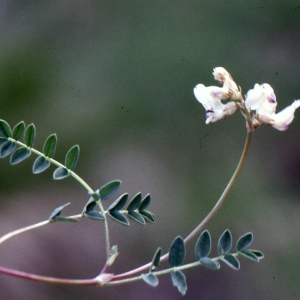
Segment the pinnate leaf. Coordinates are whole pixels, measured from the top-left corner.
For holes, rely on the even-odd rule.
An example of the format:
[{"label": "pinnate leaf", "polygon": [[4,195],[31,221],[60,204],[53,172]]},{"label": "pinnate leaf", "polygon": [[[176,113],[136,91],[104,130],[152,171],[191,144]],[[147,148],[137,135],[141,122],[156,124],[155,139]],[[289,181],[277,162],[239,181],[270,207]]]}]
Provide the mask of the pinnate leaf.
[{"label": "pinnate leaf", "polygon": [[50,165],[50,161],[48,160],[43,156],[40,156],[36,158],[33,165],[32,170],[34,174],[38,174],[46,170]]},{"label": "pinnate leaf", "polygon": [[96,220],[104,220],[105,218],[100,212],[93,210],[91,211],[85,212],[85,215],[91,219]]},{"label": "pinnate leaf", "polygon": [[211,250],[211,240],[210,233],[206,230],[202,232],[196,243],[195,248],[195,254],[197,258],[197,259],[201,260],[200,259],[208,256]]},{"label": "pinnate leaf", "polygon": [[264,255],[261,251],[257,250],[251,250],[253,249],[249,250],[251,249],[248,250],[251,251],[258,259],[259,260],[264,258]]},{"label": "pinnate leaf", "polygon": [[30,126],[29,124],[25,131],[24,138],[24,142],[28,147],[32,147],[34,143],[36,134],[36,130],[34,124],[30,124]]},{"label": "pinnate leaf", "polygon": [[253,239],[253,235],[250,231],[249,233],[247,233],[241,236],[238,240],[236,246],[236,250],[238,251],[242,251],[244,250],[252,243]]},{"label": "pinnate leaf", "polygon": [[127,219],[117,210],[110,210],[109,212],[108,210],[108,215],[114,220],[124,225],[130,225]]},{"label": "pinnate leaf", "polygon": [[226,254],[225,256],[221,258],[223,262],[224,262],[229,266],[235,270],[239,270],[240,269],[240,265],[239,260],[236,258],[237,257],[231,254]]},{"label": "pinnate leaf", "polygon": [[24,147],[21,147],[19,148],[13,152],[10,158],[10,162],[13,166],[14,165],[24,160],[31,155],[31,153],[28,149]]},{"label": "pinnate leaf", "polygon": [[53,179],[58,180],[64,179],[65,178],[69,176],[70,175],[68,170],[66,168],[62,167],[58,167],[54,172],[53,175]]},{"label": "pinnate leaf", "polygon": [[79,145],[74,145],[74,146],[70,148],[70,149],[67,153],[65,159],[65,164],[66,168],[73,171],[76,166],[79,156]]},{"label": "pinnate leaf", "polygon": [[152,260],[152,264],[150,270],[150,271],[154,271],[158,268],[160,261],[160,259],[162,252],[161,248],[158,248],[155,253]]},{"label": "pinnate leaf", "polygon": [[170,272],[173,285],[177,287],[179,292],[184,296],[187,290],[187,287],[185,275],[180,271],[173,271],[173,270]]},{"label": "pinnate leaf", "polygon": [[110,182],[109,182],[100,188],[100,196],[101,200],[105,200],[111,196],[119,187],[121,185],[121,181],[117,180],[115,180]]},{"label": "pinnate leaf", "polygon": [[22,136],[24,132],[25,128],[25,123],[22,121],[15,125],[15,126],[12,131],[12,138],[16,140],[19,140]]},{"label": "pinnate leaf", "polygon": [[119,197],[109,206],[108,211],[113,210],[121,210],[126,203],[128,198],[128,194],[126,194],[128,193],[124,194]]},{"label": "pinnate leaf", "polygon": [[7,141],[1,146],[0,151],[0,158],[6,157],[8,155],[12,152],[13,152],[16,146],[16,144],[10,140]]},{"label": "pinnate leaf", "polygon": [[150,273],[148,274],[141,274],[141,276],[144,281],[145,282],[151,286],[155,287],[157,286],[159,282],[157,278],[154,274]]},{"label": "pinnate leaf", "polygon": [[181,236],[177,236],[173,241],[170,248],[168,260],[171,267],[175,267],[180,266],[183,262],[185,257],[186,251],[184,241]]},{"label": "pinnate leaf", "polygon": [[220,237],[218,243],[217,249],[218,253],[219,256],[227,254],[230,250],[232,246],[232,237],[231,233],[228,229],[223,232],[223,233]]},{"label": "pinnate leaf", "polygon": [[70,201],[69,203],[67,203],[59,207],[55,208],[51,214],[50,215],[48,219],[49,220],[53,220],[55,217],[60,216],[61,212],[66,206],[70,205]]},{"label": "pinnate leaf", "polygon": [[146,210],[142,210],[144,211],[139,211],[139,212],[145,219],[146,220],[152,223],[156,222],[155,221],[155,215],[153,213]]},{"label": "pinnate leaf", "polygon": [[145,220],[141,214],[134,211],[128,211],[127,213],[128,217],[129,217],[133,220],[140,224],[145,225],[146,221],[145,223]]},{"label": "pinnate leaf", "polygon": [[137,193],[139,194],[136,194],[130,202],[127,208],[128,211],[132,211],[137,210],[140,205],[141,201],[142,201],[142,197],[141,193]]},{"label": "pinnate leaf", "polygon": [[12,133],[11,135],[11,129],[8,123],[5,121],[1,119],[0,120],[0,134],[4,137],[6,138],[11,137]]},{"label": "pinnate leaf", "polygon": [[142,211],[146,209],[149,205],[151,201],[150,193],[149,195],[148,193],[142,201],[141,204],[140,204],[138,209],[140,210],[138,211]]},{"label": "pinnate leaf", "polygon": [[259,258],[254,254],[256,253],[253,253],[253,251],[245,249],[246,250],[239,251],[238,254],[243,257],[256,262],[259,262]]},{"label": "pinnate leaf", "polygon": [[201,259],[200,257],[200,263],[204,266],[212,270],[218,270],[220,267],[220,265],[218,261],[213,260],[210,258],[206,257],[202,257]]},{"label": "pinnate leaf", "polygon": [[56,134],[51,134],[46,140],[43,147],[43,154],[47,157],[52,158],[54,155],[56,149],[57,139],[57,138]]},{"label": "pinnate leaf", "polygon": [[2,145],[8,141],[8,139],[3,137],[0,137],[0,149]]}]

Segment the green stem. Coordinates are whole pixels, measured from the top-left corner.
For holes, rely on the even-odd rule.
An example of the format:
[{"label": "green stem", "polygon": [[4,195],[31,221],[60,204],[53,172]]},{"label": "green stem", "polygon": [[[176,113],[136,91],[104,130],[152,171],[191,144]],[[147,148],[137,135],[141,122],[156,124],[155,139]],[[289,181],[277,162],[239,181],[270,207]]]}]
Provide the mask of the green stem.
[{"label": "green stem", "polygon": [[[223,204],[227,196],[234,184],[244,164],[249,148],[252,135],[251,131],[247,133],[246,139],[243,151],[240,159],[235,171],[232,176],[219,199],[213,208],[197,227],[184,239],[185,244],[198,234],[203,228],[219,210]],[[151,262],[140,267],[125,273],[120,274],[113,277],[115,278],[123,278],[140,272],[151,267]],[[161,257],[160,262],[165,261],[168,257],[169,253],[166,253]]]},{"label": "green stem", "polygon": [[104,220],[105,237],[106,245],[106,255],[107,259],[109,258],[110,254],[110,241],[108,225],[106,214],[102,204],[101,201],[97,201],[97,203],[100,209],[101,214],[103,215],[105,219]]},{"label": "green stem", "polygon": [[[23,233],[27,231],[35,229],[46,225],[53,222],[50,220],[46,220],[41,222],[19,229],[16,230],[6,234],[0,238],[0,244],[1,244],[5,241],[15,236]],[[82,215],[80,214],[72,216],[68,217],[70,218],[75,218],[77,219],[82,217]]]},{"label": "green stem", "polygon": [[[203,228],[210,220],[218,212],[235,182],[244,164],[249,149],[252,133],[250,130],[247,135],[243,151],[240,160],[236,169],[225,189],[217,202],[213,208],[197,227],[184,239],[185,243],[189,241],[203,229]],[[0,267],[0,273],[23,278],[40,281],[51,283],[79,285],[98,285],[99,281],[96,279],[79,280],[69,279],[65,279],[42,276]],[[123,278],[137,273],[150,267],[151,263],[145,265],[125,273],[113,276],[113,279],[117,279],[106,284],[108,285],[112,285],[131,282],[141,279],[141,276],[139,276],[118,280],[118,278]],[[0,238],[0,244],[11,237],[29,230],[48,224],[51,221],[47,220],[12,232]],[[110,249],[107,222],[105,217],[106,245],[107,256],[108,258]],[[71,175],[91,192],[93,191],[80,177],[71,171]],[[195,263],[190,264],[180,267],[183,269],[199,265],[199,261]],[[52,159],[48,159],[55,165],[64,167],[63,165]],[[158,275],[167,273],[171,270],[169,269],[154,273]],[[44,156],[42,153],[34,149],[30,148],[30,150],[40,156]],[[169,253],[167,253],[161,257],[161,261],[167,260]],[[104,212],[103,206],[99,202],[99,206],[102,213]],[[26,147],[26,145],[17,141],[14,141],[21,146]]]},{"label": "green stem", "polygon": [[30,230],[46,225],[50,223],[50,220],[48,220],[28,226],[14,231],[6,234],[0,238],[0,244],[1,244],[5,241],[15,236]]},{"label": "green stem", "polygon": [[186,243],[190,240],[202,230],[203,228],[219,210],[223,204],[228,194],[232,188],[241,171],[245,161],[249,148],[251,140],[252,134],[251,130],[247,135],[243,151],[240,159],[236,169],[227,185],[219,199],[213,208],[197,227],[184,239],[185,243]]},{"label": "green stem", "polygon": [[[29,147],[25,144],[19,141],[9,138],[9,139],[18,145],[27,149],[33,153],[39,156],[41,156],[43,157],[56,166],[66,168],[65,166],[52,158],[47,157],[41,152],[33,148]],[[92,188],[79,176],[74,172],[70,170],[68,170],[71,176],[87,189],[88,192],[92,193],[94,192]]]},{"label": "green stem", "polygon": [[[22,147],[26,148],[33,153],[39,156],[45,157],[45,159],[49,160],[49,162],[59,167],[61,167],[65,168],[65,166],[52,158],[47,157],[41,152],[33,148],[29,147],[25,144],[12,138],[7,138]],[[68,170],[70,175],[84,187],[89,193],[93,193],[94,191],[81,177],[71,170]],[[109,257],[110,251],[110,244],[109,233],[107,220],[106,216],[104,220],[105,232],[105,238],[106,246],[107,258]],[[102,214],[105,216],[104,211],[104,209],[101,202],[98,202],[98,205]]]},{"label": "green stem", "polygon": [[[203,264],[199,261],[195,261],[197,262],[194,262],[182,265],[181,266],[168,268],[160,271],[151,272],[153,275],[158,276],[170,273],[172,271],[180,271],[200,266]],[[107,283],[106,285],[109,286],[127,283],[133,282],[142,279],[141,275],[133,277],[132,277],[119,280],[113,280]],[[223,256],[219,256],[211,259],[214,261],[217,261],[222,259]],[[236,257],[239,255],[236,253],[231,254]],[[117,278],[115,275],[113,278]]]}]

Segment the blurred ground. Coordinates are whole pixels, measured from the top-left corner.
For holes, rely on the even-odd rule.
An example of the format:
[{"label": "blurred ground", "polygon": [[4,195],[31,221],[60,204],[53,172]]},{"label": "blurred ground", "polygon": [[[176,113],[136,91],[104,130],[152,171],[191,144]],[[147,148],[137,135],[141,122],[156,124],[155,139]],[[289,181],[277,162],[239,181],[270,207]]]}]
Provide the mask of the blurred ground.
[{"label": "blurred ground", "polygon": [[[218,198],[234,170],[242,150],[246,133],[244,121],[239,113],[222,122],[205,126],[205,110],[195,99],[192,91],[195,84],[215,85],[211,70],[217,66],[224,66],[246,93],[256,83],[270,83],[275,90],[279,111],[300,96],[299,78],[300,58],[300,4],[296,1],[168,1],[76,1],[0,1],[0,74],[1,118],[13,125],[22,120],[27,124],[34,123],[37,129],[36,148],[41,149],[47,136],[54,132],[58,134],[57,160],[63,161],[65,153],[73,144],[79,144],[81,151],[76,171],[95,189],[116,178],[123,181],[120,192],[151,194],[153,200],[149,209],[156,214],[157,223],[140,226],[132,222],[129,228],[110,221],[112,244],[118,243],[120,254],[112,271],[118,273],[148,262],[159,245],[165,252],[176,235],[186,236],[204,217]],[[296,112],[296,118],[287,132],[280,132],[265,126],[255,132],[244,169],[222,210],[208,225],[215,248],[219,236],[228,227],[236,239],[245,232],[252,231],[254,235],[253,247],[263,251],[266,257],[258,265],[241,259],[241,271],[235,272],[224,265],[216,272],[201,268],[185,271],[188,286],[187,299],[300,299],[300,261],[299,256],[300,132],[300,113]],[[91,278],[97,275],[105,260],[101,222],[84,220],[76,224],[54,224],[13,239],[0,246],[0,265],[45,275],[78,278]],[[34,155],[17,166],[10,166],[8,158],[1,160],[0,234],[47,219],[54,208],[70,201],[72,205],[65,209],[66,214],[79,214],[89,197],[71,177],[55,183],[49,170],[38,176],[30,173]],[[157,289],[140,282],[115,288],[73,287],[53,286],[0,275],[1,294],[6,299],[183,299],[167,276],[161,277]],[[193,242],[188,247],[188,262],[193,260]]]}]

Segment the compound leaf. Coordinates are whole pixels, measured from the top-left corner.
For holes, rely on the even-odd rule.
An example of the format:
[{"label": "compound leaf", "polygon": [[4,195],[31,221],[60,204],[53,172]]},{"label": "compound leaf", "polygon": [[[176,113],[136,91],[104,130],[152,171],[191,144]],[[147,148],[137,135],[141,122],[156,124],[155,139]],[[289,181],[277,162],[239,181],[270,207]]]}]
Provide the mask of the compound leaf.
[{"label": "compound leaf", "polygon": [[134,211],[128,211],[127,213],[128,217],[129,217],[133,220],[140,224],[145,225],[146,222],[145,221],[142,215]]},{"label": "compound leaf", "polygon": [[32,147],[34,143],[36,134],[36,130],[34,124],[29,124],[31,125],[28,125],[25,131],[24,138],[24,142],[28,147]]},{"label": "compound leaf", "polygon": [[124,225],[130,225],[127,219],[117,210],[110,210],[109,212],[108,210],[108,215],[113,219],[118,222]]},{"label": "compound leaf", "polygon": [[155,221],[155,216],[152,212],[145,210],[141,211],[138,212],[146,219],[144,220],[146,220],[152,223],[156,222]]},{"label": "compound leaf", "polygon": [[3,137],[0,137],[0,147],[5,143],[9,140],[8,139]]},{"label": "compound leaf", "polygon": [[240,263],[238,259],[234,255],[230,254],[226,254],[225,256],[221,258],[223,262],[224,262],[233,269],[235,270],[239,270],[240,268]]},{"label": "compound leaf", "polygon": [[195,254],[197,259],[200,260],[200,259],[208,256],[211,250],[211,240],[210,233],[206,230],[202,232],[196,243],[195,248]]},{"label": "compound leaf", "polygon": [[150,193],[149,195],[148,193],[142,201],[138,208],[139,211],[147,210],[146,209],[150,203],[151,201]]},{"label": "compound leaf", "polygon": [[55,150],[56,150],[57,138],[56,134],[51,134],[46,140],[43,147],[43,153],[46,157],[51,158],[54,156]]},{"label": "compound leaf", "polygon": [[70,149],[67,153],[65,159],[65,164],[66,168],[73,171],[76,166],[79,156],[79,145],[74,145],[74,146],[70,148]]},{"label": "compound leaf", "polygon": [[257,257],[255,253],[254,253],[250,250],[246,250],[248,249],[240,251],[239,250],[238,254],[243,257],[256,262],[259,262],[259,258]]},{"label": "compound leaf", "polygon": [[141,193],[137,193],[139,194],[136,194],[130,202],[127,208],[127,211],[133,211],[137,209],[138,209],[139,206],[142,200],[142,196]]},{"label": "compound leaf", "polygon": [[119,187],[121,185],[121,181],[117,180],[115,180],[110,182],[109,182],[100,188],[100,196],[101,200],[105,200],[111,196]]},{"label": "compound leaf", "polygon": [[247,251],[251,251],[258,259],[259,260],[263,258],[264,258],[264,254],[260,251],[258,250],[254,250],[250,249]]},{"label": "compound leaf", "polygon": [[50,165],[50,161],[45,158],[46,157],[40,156],[36,158],[33,165],[32,170],[34,174],[38,174],[46,170]]},{"label": "compound leaf", "polygon": [[186,291],[187,291],[187,287],[185,275],[180,271],[173,271],[173,270],[170,272],[173,285],[177,287],[179,292],[183,295],[185,295]]},{"label": "compound leaf", "polygon": [[23,147],[19,148],[13,152],[10,158],[10,162],[13,166],[14,165],[24,160],[31,155],[31,152],[27,149]]},{"label": "compound leaf", "polygon": [[6,157],[8,155],[12,152],[13,152],[16,146],[17,145],[13,142],[9,140],[7,141],[1,146],[0,151],[0,158]]},{"label": "compound leaf", "polygon": [[85,215],[91,219],[96,220],[104,220],[105,218],[100,212],[93,210],[85,212]]},{"label": "compound leaf", "polygon": [[0,120],[0,134],[4,137],[6,138],[11,137],[11,129],[8,123],[5,121],[1,119]]},{"label": "compound leaf", "polygon": [[159,282],[157,278],[154,274],[150,273],[148,274],[141,274],[141,276],[144,281],[145,282],[151,286],[155,287],[157,286]]},{"label": "compound leaf", "polygon": [[22,121],[20,122],[14,126],[14,127],[12,131],[12,138],[16,140],[19,140],[22,136],[24,132],[25,127],[25,123]]},{"label": "compound leaf", "polygon": [[181,236],[177,236],[173,241],[170,248],[168,260],[171,267],[175,267],[179,266],[183,263],[186,253],[186,251],[184,241]]},{"label": "compound leaf", "polygon": [[158,248],[155,253],[152,260],[152,266],[151,264],[150,270],[151,272],[156,270],[158,268],[160,261],[160,259],[162,252],[161,248]]},{"label": "compound leaf", "polygon": [[218,270],[220,267],[220,265],[218,261],[213,260],[210,258],[206,257],[202,257],[201,259],[200,257],[200,263],[204,266],[212,270]]},{"label": "compound leaf", "polygon": [[70,205],[70,201],[69,203],[67,203],[59,207],[55,208],[49,217],[48,220],[54,220],[55,217],[60,216],[61,212],[66,206]]},{"label": "compound leaf", "polygon": [[109,211],[112,210],[119,210],[117,211],[121,210],[126,203],[128,198],[128,194],[126,194],[128,193],[124,194],[120,196],[111,204],[107,210]]},{"label": "compound leaf", "polygon": [[223,232],[223,233],[220,237],[218,243],[217,249],[218,253],[219,256],[227,254],[230,250],[232,246],[232,237],[231,233],[228,229]]},{"label": "compound leaf", "polygon": [[68,170],[66,168],[62,167],[58,167],[54,172],[53,175],[53,179],[58,180],[64,179],[65,178],[69,176],[70,175]]},{"label": "compound leaf", "polygon": [[241,236],[238,240],[236,245],[236,249],[238,252],[241,251],[245,250],[252,242],[253,240],[253,235],[250,231],[249,233],[247,233]]},{"label": "compound leaf", "polygon": [[96,202],[93,198],[94,197],[90,197],[83,210],[82,213],[84,213],[88,212],[93,211],[97,203]]}]

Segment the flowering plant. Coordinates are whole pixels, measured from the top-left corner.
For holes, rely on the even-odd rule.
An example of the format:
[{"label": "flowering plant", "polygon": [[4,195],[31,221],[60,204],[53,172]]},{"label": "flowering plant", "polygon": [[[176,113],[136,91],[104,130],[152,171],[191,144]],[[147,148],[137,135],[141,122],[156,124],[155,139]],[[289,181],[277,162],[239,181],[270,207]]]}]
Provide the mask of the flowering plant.
[{"label": "flowering plant", "polygon": [[[158,286],[158,276],[169,273],[173,284],[183,296],[187,290],[186,278],[183,270],[201,265],[212,270],[219,270],[221,261],[236,271],[240,269],[240,263],[238,257],[243,257],[256,262],[260,261],[264,256],[261,251],[248,248],[253,241],[253,235],[250,231],[240,236],[232,252],[233,239],[230,231],[226,229],[218,239],[216,257],[210,257],[211,249],[211,237],[208,230],[204,230],[205,226],[216,214],[221,207],[239,175],[245,161],[249,148],[252,132],[260,126],[266,124],[271,126],[278,130],[286,130],[293,120],[295,111],[300,105],[300,100],[297,100],[280,112],[276,113],[277,103],[275,93],[269,84],[255,84],[254,88],[248,91],[244,100],[241,90],[234,81],[230,74],[223,67],[216,67],[213,72],[214,78],[221,83],[222,87],[212,86],[206,87],[202,84],[198,84],[194,89],[195,98],[204,106],[206,113],[206,124],[212,123],[228,117],[239,109],[246,120],[247,135],[243,151],[235,171],[220,197],[205,218],[183,239],[179,234],[172,242],[168,251],[163,256],[160,246],[155,252],[150,262],[134,269],[120,274],[114,274],[110,271],[119,253],[117,245],[111,246],[110,241],[108,217],[123,225],[129,225],[128,218],[142,225],[155,222],[155,215],[147,209],[152,199],[149,194],[144,197],[139,192],[127,203],[128,193],[119,196],[105,209],[106,204],[122,183],[118,180],[114,180],[103,185],[98,189],[93,189],[74,171],[79,157],[79,145],[74,145],[67,153],[63,164],[54,159],[57,141],[57,134],[52,134],[46,139],[42,151],[36,150],[33,146],[36,135],[36,130],[33,124],[26,126],[22,120],[12,128],[6,121],[0,119],[0,158],[10,155],[10,163],[14,165],[23,161],[32,154],[38,155],[32,167],[33,173],[37,174],[47,170],[51,163],[57,167],[53,174],[54,180],[61,180],[71,175],[88,193],[89,199],[83,206],[82,212],[72,216],[61,216],[62,211],[71,203],[64,204],[53,210],[48,219],[32,225],[18,229],[0,237],[0,245],[9,239],[28,231],[56,222],[77,222],[83,218],[99,221],[103,223],[105,231],[106,258],[97,275],[90,279],[73,279],[59,278],[28,273],[3,267],[0,267],[0,273],[29,280],[66,285],[88,285],[109,286],[128,283],[141,280],[152,286]],[[199,236],[194,246],[196,261],[184,264],[187,243],[197,236]],[[170,266],[158,271],[159,264],[167,259]]]},{"label": "flowering plant", "polygon": [[[249,90],[244,100],[241,93],[241,90],[234,81],[229,73],[222,67],[216,67],[213,72],[214,78],[224,85],[222,88],[214,86],[205,87],[203,84],[198,84],[194,89],[194,93],[196,98],[204,107],[206,111],[206,124],[226,118],[234,113],[239,107],[241,112],[245,117],[248,131],[252,131],[263,124],[271,125],[273,127],[279,130],[283,131],[287,129],[294,118],[295,111],[300,105],[300,100],[295,100],[292,104],[276,114],[276,107],[277,105],[276,96],[272,87],[266,83],[259,85],[260,84],[255,84],[253,89]],[[228,103],[223,104],[221,100],[226,100]]]}]

